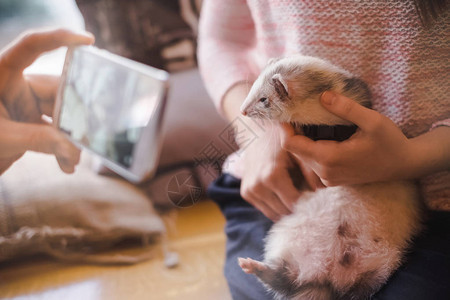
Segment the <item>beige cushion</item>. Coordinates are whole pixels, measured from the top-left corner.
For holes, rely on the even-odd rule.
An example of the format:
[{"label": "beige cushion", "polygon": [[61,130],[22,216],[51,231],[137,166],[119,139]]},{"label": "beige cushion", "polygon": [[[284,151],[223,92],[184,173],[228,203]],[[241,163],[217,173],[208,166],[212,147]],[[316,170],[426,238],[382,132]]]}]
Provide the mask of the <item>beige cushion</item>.
[{"label": "beige cushion", "polygon": [[53,156],[35,153],[27,153],[0,177],[0,261],[37,253],[45,253],[64,258],[64,253],[71,254],[107,248],[122,240],[137,239],[147,240],[159,236],[164,230],[163,222],[155,212],[149,199],[137,188],[123,180],[97,175],[90,168],[90,157],[84,153],[75,174],[68,175],[61,172]]}]

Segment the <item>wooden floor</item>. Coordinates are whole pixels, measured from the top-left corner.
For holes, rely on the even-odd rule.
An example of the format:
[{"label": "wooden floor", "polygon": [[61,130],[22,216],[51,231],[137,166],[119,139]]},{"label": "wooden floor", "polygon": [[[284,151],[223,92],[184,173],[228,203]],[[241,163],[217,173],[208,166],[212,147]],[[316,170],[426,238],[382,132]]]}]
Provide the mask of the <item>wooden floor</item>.
[{"label": "wooden floor", "polygon": [[224,220],[217,207],[212,202],[202,202],[192,207],[180,210],[175,218],[171,218],[174,225],[169,237],[171,249],[177,251],[180,257],[180,264],[175,268],[169,269],[164,266],[162,252],[157,250],[155,259],[132,266],[113,266],[71,265],[40,258],[36,258],[20,262],[0,265],[0,299],[26,299],[65,300],[78,299],[89,300],[106,299],[110,300],[119,299],[164,299],[227,300],[231,299],[222,272],[224,258],[225,242],[223,231]]}]

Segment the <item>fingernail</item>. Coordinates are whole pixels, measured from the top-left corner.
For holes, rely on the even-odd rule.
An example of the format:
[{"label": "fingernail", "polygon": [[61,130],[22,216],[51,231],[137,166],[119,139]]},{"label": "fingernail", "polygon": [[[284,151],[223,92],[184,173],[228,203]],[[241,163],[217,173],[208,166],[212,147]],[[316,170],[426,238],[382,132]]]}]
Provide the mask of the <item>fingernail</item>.
[{"label": "fingernail", "polygon": [[91,43],[94,43],[95,41],[95,37],[92,33],[88,32],[87,31],[85,35],[87,35],[85,36],[89,38]]},{"label": "fingernail", "polygon": [[89,39],[89,42],[92,43],[95,41],[95,36],[90,32],[82,30],[76,30],[78,31],[73,31],[77,34],[83,37],[84,38]]},{"label": "fingernail", "polygon": [[336,96],[333,92],[327,91],[322,93],[321,98],[322,103],[328,105],[332,105],[336,98]]}]

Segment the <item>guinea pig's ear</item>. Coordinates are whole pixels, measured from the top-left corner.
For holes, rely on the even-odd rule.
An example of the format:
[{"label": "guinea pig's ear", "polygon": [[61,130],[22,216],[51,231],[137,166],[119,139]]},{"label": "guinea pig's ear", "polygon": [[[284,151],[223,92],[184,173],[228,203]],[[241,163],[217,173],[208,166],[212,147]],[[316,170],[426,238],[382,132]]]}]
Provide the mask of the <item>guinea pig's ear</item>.
[{"label": "guinea pig's ear", "polygon": [[282,100],[286,98],[289,98],[288,87],[286,82],[281,75],[282,74],[274,74],[272,77],[272,82],[276,91],[279,96],[280,99]]}]

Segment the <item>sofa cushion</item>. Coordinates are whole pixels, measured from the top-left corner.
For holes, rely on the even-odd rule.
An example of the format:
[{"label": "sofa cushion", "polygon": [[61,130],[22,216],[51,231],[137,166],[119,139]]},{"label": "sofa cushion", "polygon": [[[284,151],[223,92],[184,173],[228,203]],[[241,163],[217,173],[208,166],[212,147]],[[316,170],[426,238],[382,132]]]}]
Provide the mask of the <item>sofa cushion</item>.
[{"label": "sofa cushion", "polygon": [[[0,177],[0,262],[26,255],[45,253],[60,258],[73,258],[74,254],[85,253],[108,248],[121,241],[128,240],[148,241],[158,237],[165,230],[163,222],[155,212],[149,199],[136,187],[122,180],[95,174],[90,168],[90,156],[84,153],[80,164],[74,174],[68,175],[61,172],[54,156],[28,152]],[[89,256],[74,256],[82,259]]]}]

